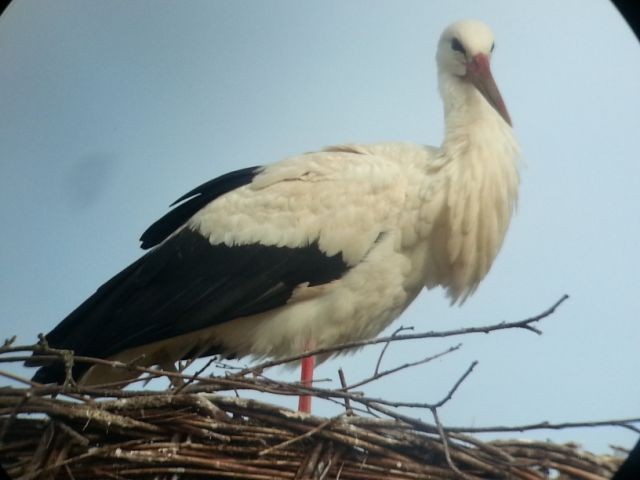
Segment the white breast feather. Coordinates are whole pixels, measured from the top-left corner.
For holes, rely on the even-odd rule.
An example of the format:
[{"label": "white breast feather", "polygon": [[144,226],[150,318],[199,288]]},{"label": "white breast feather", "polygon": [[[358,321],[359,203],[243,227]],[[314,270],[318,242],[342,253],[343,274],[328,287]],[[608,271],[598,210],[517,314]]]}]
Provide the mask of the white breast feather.
[{"label": "white breast feather", "polygon": [[453,302],[466,299],[476,288],[487,273],[503,242],[513,212],[516,206],[519,177],[517,161],[519,154],[518,147],[509,127],[497,118],[493,121],[486,121],[483,125],[456,138],[452,137],[443,149],[443,155],[453,158],[447,166],[447,212],[440,227],[446,232],[442,234],[442,240],[446,242],[446,256],[448,264],[439,263],[443,269],[440,284],[444,286]]}]

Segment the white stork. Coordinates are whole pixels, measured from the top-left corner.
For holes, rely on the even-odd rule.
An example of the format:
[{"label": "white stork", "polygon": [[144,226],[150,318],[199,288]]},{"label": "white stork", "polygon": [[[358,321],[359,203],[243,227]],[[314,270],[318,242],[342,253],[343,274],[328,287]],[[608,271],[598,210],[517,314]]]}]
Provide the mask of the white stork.
[{"label": "white stork", "polygon": [[[170,368],[176,361],[218,354],[227,357],[277,358],[375,336],[400,315],[424,288],[443,287],[453,303],[465,300],[487,273],[502,244],[516,203],[519,180],[517,165],[518,149],[507,110],[489,70],[494,43],[491,30],[481,22],[468,20],[454,23],[442,33],[437,50],[439,85],[444,105],[446,132],[441,148],[405,143],[336,146],[289,158],[268,166],[247,168],[224,175],[197,187],[176,201],[174,208],[142,234],[142,248],[152,250],[108,281],[46,336],[49,346],[74,350],[76,354]],[[77,363],[72,373],[81,384],[92,385],[135,377],[139,373]],[[41,383],[63,382],[65,374],[60,362],[42,366],[32,379]],[[303,384],[311,383],[314,358],[303,361]],[[309,412],[311,400],[302,398],[300,408]],[[36,358],[30,364],[44,365]]]}]

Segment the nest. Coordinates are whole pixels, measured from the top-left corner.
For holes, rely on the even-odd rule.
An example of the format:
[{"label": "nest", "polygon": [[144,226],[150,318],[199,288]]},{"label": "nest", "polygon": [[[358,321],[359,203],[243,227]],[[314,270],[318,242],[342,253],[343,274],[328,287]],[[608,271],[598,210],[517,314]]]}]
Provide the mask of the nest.
[{"label": "nest", "polygon": [[[483,441],[473,435],[480,432],[519,432],[541,428],[590,427],[616,425],[636,430],[639,419],[555,425],[543,424],[510,427],[448,428],[440,423],[438,413],[473,369],[473,363],[442,400],[434,404],[405,404],[367,397],[353,388],[404,368],[426,362],[456,350],[458,346],[417,362],[379,372],[355,385],[344,385],[338,389],[324,389],[280,382],[265,377],[263,370],[280,362],[273,362],[215,377],[201,375],[208,365],[193,374],[154,370],[130,364],[73,356],[71,352],[50,349],[44,341],[32,346],[14,346],[11,339],[0,348],[0,362],[22,362],[36,351],[44,360],[64,362],[69,373],[74,362],[89,362],[137,371],[148,378],[166,376],[172,380],[171,388],[136,390],[113,384],[92,388],[75,385],[69,376],[62,386],[42,385],[0,370],[15,386],[0,387],[0,462],[11,478],[20,479],[240,479],[254,480],[283,479],[397,480],[420,479],[517,479],[528,480],[554,479],[608,480],[623,462],[620,456],[597,456],[581,450],[577,445],[521,440]],[[238,396],[243,389],[285,395],[308,394],[344,405],[341,413],[328,419]],[[524,321],[471,329],[479,333],[516,327],[538,332],[530,324],[548,315],[553,309]],[[398,407],[420,408],[433,416],[433,424],[406,415]],[[469,329],[457,332],[413,334],[412,338],[469,333]],[[379,343],[402,340],[402,334],[368,342]]]},{"label": "nest", "polygon": [[[559,472],[559,478],[593,480],[610,478],[622,462],[618,457],[596,456],[579,450],[576,446],[518,440],[485,442],[465,434],[447,433],[447,450],[436,430],[428,432],[399,421],[367,418],[356,415],[343,415],[328,419],[304,414],[256,401],[210,393],[130,392],[118,399],[86,395],[84,403],[69,399],[40,397],[27,389],[5,389],[0,399],[2,416],[0,425],[3,435],[0,459],[10,477],[23,479],[60,478],[150,479],[154,478],[275,479],[301,479],[384,480],[482,478],[546,479]],[[44,414],[43,418],[27,418],[26,414]]]}]

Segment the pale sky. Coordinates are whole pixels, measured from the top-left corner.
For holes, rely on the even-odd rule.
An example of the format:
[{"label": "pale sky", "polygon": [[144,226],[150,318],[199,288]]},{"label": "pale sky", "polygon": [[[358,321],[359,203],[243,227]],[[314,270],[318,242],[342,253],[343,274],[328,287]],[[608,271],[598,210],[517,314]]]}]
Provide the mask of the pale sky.
[{"label": "pale sky", "polygon": [[[365,387],[366,394],[405,401],[438,401],[473,359],[480,364],[440,414],[447,426],[480,426],[640,417],[640,323],[638,317],[640,206],[640,95],[640,48],[629,28],[608,0],[585,0],[528,2],[503,0],[407,1],[159,1],[20,0],[12,3],[0,20],[0,272],[0,338],[18,334],[20,344],[31,343],[54,326],[105,281],[140,256],[137,238],[150,223],[166,212],[169,204],[194,186],[225,172],[340,143],[400,140],[439,145],[442,135],[442,110],[435,79],[435,45],[442,29],[453,20],[476,17],[492,26],[496,37],[493,71],[509,109],[524,156],[520,205],[499,258],[476,294],[461,307],[450,307],[440,290],[425,292],[391,328],[413,325],[418,331],[459,328],[524,318],[543,311],[566,292],[572,297],[557,313],[540,325],[545,335],[515,332],[463,338],[464,348],[446,358]],[[575,441],[599,452],[611,445],[632,446],[637,436],[620,428],[544,431],[506,436]],[[350,382],[371,375],[380,349],[376,347],[325,363],[317,377],[335,379],[341,366]],[[390,347],[383,365],[387,368],[430,355],[460,341],[454,339],[400,344]],[[334,415],[336,407],[316,401],[316,413]],[[290,379],[290,374],[276,369],[270,376]],[[293,398],[269,399],[294,407]],[[429,413],[407,412],[430,421]]]}]

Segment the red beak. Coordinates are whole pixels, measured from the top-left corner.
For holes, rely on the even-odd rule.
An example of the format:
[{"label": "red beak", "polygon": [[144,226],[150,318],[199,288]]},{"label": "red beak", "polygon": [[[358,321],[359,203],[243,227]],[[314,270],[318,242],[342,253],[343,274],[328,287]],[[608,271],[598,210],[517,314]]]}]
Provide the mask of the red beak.
[{"label": "red beak", "polygon": [[488,102],[502,117],[511,127],[511,120],[503,100],[496,84],[491,74],[489,58],[486,54],[476,54],[467,65],[467,71],[466,76]]}]

